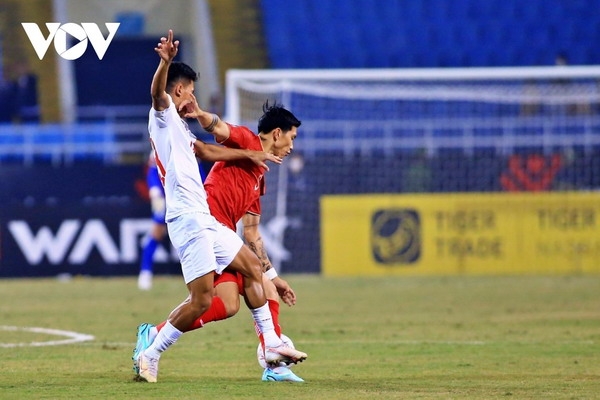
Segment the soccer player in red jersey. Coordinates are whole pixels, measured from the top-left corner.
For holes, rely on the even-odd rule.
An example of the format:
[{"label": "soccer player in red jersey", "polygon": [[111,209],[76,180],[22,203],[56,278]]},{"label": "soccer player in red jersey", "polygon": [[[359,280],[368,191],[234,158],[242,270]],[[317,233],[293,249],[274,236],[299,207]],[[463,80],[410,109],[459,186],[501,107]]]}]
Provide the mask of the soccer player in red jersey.
[{"label": "soccer player in red jersey", "polygon": [[[202,142],[195,138],[183,118],[191,118],[199,110],[193,89],[197,74],[187,65],[173,61],[178,51],[179,41],[173,40],[173,32],[169,30],[167,37],[162,37],[155,50],[160,60],[151,85],[152,107],[149,113],[148,127],[152,146],[166,195],[166,220],[171,241],[178,251],[183,277],[189,292],[188,297],[171,312],[161,331],[149,341],[148,324],[141,324],[138,328],[138,341],[134,350],[134,369],[138,379],[153,383],[157,381],[159,359],[163,353],[209,309],[212,302],[214,287],[214,272],[219,273],[228,267],[244,275],[244,289],[247,293],[247,305],[251,310],[254,319],[268,342],[265,347],[265,356],[270,363],[287,362],[294,363],[306,359],[306,354],[287,346],[276,332],[263,287],[260,261],[236,234],[218,222],[210,213],[206,194],[194,156],[211,159],[208,154],[221,151],[221,159],[237,159],[236,152],[247,156],[252,151],[229,150]],[[265,152],[260,165],[266,168],[265,160],[278,158]],[[205,127],[214,129],[215,123]]]},{"label": "soccer player in red jersey", "polygon": [[[264,168],[245,160],[216,162],[206,178],[205,185],[211,214],[221,223],[235,231],[237,222],[241,220],[244,228],[244,238],[247,244],[257,255],[263,267],[263,285],[277,334],[281,336],[281,328],[279,324],[279,297],[289,306],[296,304],[296,294],[287,282],[278,276],[268,257],[258,228],[260,220],[261,209],[260,196],[265,193]],[[247,127],[232,125],[220,120],[218,116],[201,110],[196,104],[190,104],[191,110],[185,116],[196,118],[206,131],[212,133],[218,143],[231,148],[263,151],[282,158],[290,154],[293,149],[293,142],[297,135],[297,129],[301,123],[292,113],[279,104],[268,105],[268,101],[263,107],[263,114],[258,123],[258,136]],[[215,276],[215,292],[210,308],[185,331],[197,329],[210,322],[226,319],[236,314],[240,307],[239,295],[245,296],[242,275],[225,271],[220,275]],[[286,381],[303,381],[285,366],[281,365],[266,368],[263,374],[263,380]],[[151,337],[162,328],[163,324],[150,328],[149,336]],[[258,335],[262,346],[264,347],[263,335]]]}]

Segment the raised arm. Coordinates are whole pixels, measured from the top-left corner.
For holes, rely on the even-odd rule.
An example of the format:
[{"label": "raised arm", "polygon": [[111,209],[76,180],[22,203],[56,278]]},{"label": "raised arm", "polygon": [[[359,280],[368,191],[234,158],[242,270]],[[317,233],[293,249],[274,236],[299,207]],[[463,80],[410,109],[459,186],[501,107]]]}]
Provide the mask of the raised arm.
[{"label": "raised arm", "polygon": [[230,161],[242,159],[249,159],[259,166],[269,170],[266,162],[269,161],[277,164],[281,164],[282,159],[279,157],[272,154],[260,151],[247,150],[243,149],[233,149],[218,145],[208,144],[200,140],[196,140],[194,143],[194,149],[196,157],[209,162],[224,161]]},{"label": "raised arm", "polygon": [[286,305],[291,306],[296,303],[296,294],[290,286],[285,280],[278,276],[268,256],[259,230],[260,216],[255,214],[247,213],[242,217],[244,239],[249,248],[255,253],[260,260],[263,272],[272,282],[276,288],[279,295]]},{"label": "raised arm", "polygon": [[173,31],[169,29],[167,37],[161,37],[160,41],[155,49],[154,49],[159,56],[160,60],[158,67],[153,77],[151,86],[152,106],[156,111],[161,111],[169,107],[169,99],[166,90],[168,71],[170,65],[178,51],[179,41],[173,41]]}]

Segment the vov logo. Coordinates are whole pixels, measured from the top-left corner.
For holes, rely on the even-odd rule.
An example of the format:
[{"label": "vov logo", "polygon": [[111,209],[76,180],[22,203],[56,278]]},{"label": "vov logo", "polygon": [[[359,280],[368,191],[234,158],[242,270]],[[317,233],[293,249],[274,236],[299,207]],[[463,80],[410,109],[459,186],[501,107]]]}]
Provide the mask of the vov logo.
[{"label": "vov logo", "polygon": [[[120,23],[104,23],[108,31],[108,35],[105,39],[98,25],[94,23],[81,23],[81,25],[73,23],[45,23],[49,33],[46,38],[36,23],[21,23],[39,59],[42,60],[48,49],[52,40],[57,54],[67,60],[75,60],[81,57],[87,49],[88,39],[100,60],[102,60],[107,50],[115,35]],[[69,35],[79,41],[68,49]]]}]

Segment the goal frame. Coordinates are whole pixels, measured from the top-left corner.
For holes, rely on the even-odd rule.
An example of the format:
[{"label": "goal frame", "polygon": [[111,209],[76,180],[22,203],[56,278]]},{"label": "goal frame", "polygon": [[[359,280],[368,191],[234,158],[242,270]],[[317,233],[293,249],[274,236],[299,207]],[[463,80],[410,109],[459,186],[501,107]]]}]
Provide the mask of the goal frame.
[{"label": "goal frame", "polygon": [[[426,156],[435,155],[439,149],[459,150],[470,156],[475,148],[493,149],[505,155],[513,154],[513,149],[537,146],[536,152],[552,153],[554,147],[582,146],[585,150],[600,147],[600,115],[585,116],[594,127],[576,135],[548,132],[530,134],[512,133],[513,129],[501,127],[509,133],[494,136],[476,137],[469,133],[459,136],[447,137],[433,136],[432,131],[440,127],[470,130],[463,127],[465,121],[444,119],[438,121],[416,120],[380,121],[382,134],[376,137],[361,133],[372,131],[373,122],[369,120],[354,119],[345,125],[345,120],[335,120],[303,118],[301,110],[293,109],[303,121],[297,143],[298,155],[309,163],[322,156],[344,158],[344,162],[351,163],[358,156],[373,160],[378,158],[389,159],[416,154],[413,150],[424,151]],[[252,93],[254,87],[258,88],[257,93],[278,93],[284,105],[291,105],[291,94],[297,92],[300,85],[304,95],[314,86],[307,84],[317,82],[372,84],[388,81],[398,84],[421,83],[436,85],[436,81],[460,84],[496,82],[505,83],[509,86],[515,81],[588,80],[600,81],[600,66],[491,67],[402,69],[310,69],[254,70],[232,69],[226,75],[225,119],[234,124],[248,124],[248,110],[259,112],[253,103],[247,110],[242,88]],[[273,168],[273,172],[268,174],[273,218],[269,221],[267,216],[260,222],[263,229],[270,225],[280,227],[265,237],[265,244],[270,253],[270,247],[285,248],[284,233],[288,226],[293,226],[295,216],[288,212],[288,180],[294,173],[286,162]],[[538,125],[545,122],[546,115],[509,117]],[[413,128],[422,132],[421,136],[406,137],[396,134],[396,129]],[[286,258],[275,256],[270,258],[277,271]],[[491,117],[491,124],[507,123],[498,117]],[[593,100],[599,105],[598,90]],[[300,226],[307,223],[299,218]]]},{"label": "goal frame", "polygon": [[600,78],[600,65],[594,66],[554,66],[498,67],[431,68],[339,69],[229,69],[226,74],[226,90],[225,117],[234,124],[240,123],[241,117],[239,96],[237,89],[242,81],[251,81],[281,85],[283,88],[292,81],[320,80],[329,81],[358,81],[367,82],[391,80],[398,81],[433,81],[437,80],[454,81],[509,80]]}]

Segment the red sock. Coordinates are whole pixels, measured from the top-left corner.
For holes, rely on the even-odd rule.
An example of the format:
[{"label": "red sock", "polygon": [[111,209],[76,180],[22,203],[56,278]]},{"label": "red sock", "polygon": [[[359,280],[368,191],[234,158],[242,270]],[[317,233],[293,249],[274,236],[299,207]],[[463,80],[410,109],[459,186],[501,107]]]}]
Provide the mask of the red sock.
[{"label": "red sock", "polygon": [[[189,331],[201,328],[205,324],[211,322],[222,320],[227,318],[227,313],[223,301],[219,297],[215,296],[212,299],[211,305],[207,311],[199,318],[195,320],[189,328],[182,332],[189,332]],[[159,331],[163,328],[167,321],[164,321],[156,326],[157,331]]]},{"label": "red sock", "polygon": [[268,301],[269,307],[272,317],[273,323],[277,336],[281,337],[281,327],[279,324],[279,313],[280,305],[278,301],[277,300],[267,299]]},{"label": "red sock", "polygon": [[200,328],[207,323],[227,319],[227,314],[225,306],[222,300],[218,296],[214,296],[212,299],[211,305],[207,311],[199,318],[195,320],[191,327],[187,330],[185,332],[193,330]]}]

